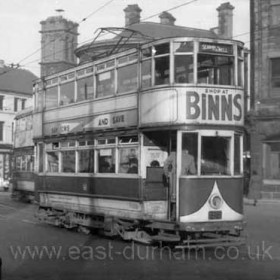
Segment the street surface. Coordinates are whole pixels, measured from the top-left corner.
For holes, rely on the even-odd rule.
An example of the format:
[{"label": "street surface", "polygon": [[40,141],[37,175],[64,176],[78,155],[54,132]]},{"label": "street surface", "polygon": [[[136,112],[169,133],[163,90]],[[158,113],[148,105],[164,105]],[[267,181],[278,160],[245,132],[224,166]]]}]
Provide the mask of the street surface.
[{"label": "street surface", "polygon": [[223,279],[241,280],[245,279],[260,280],[280,280],[280,203],[273,204],[245,205],[245,212],[248,225],[246,233],[248,237],[246,246],[223,248],[219,247],[215,249],[183,251],[179,250],[175,251],[165,247],[161,248],[107,238],[92,234],[88,235],[39,223],[34,217],[35,205],[12,201],[9,193],[0,192],[0,255],[3,261],[2,272],[2,280],[7,279],[49,280],[96,279],[134,280],[166,279],[214,280]]}]

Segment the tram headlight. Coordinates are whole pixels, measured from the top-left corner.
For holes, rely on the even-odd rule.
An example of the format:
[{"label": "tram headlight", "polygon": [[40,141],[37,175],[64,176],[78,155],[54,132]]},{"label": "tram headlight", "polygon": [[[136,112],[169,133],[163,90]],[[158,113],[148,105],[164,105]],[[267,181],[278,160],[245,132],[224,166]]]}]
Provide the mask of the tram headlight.
[{"label": "tram headlight", "polygon": [[222,198],[218,195],[217,194],[214,194],[210,197],[209,202],[210,206],[214,209],[220,209],[223,203],[223,202]]}]

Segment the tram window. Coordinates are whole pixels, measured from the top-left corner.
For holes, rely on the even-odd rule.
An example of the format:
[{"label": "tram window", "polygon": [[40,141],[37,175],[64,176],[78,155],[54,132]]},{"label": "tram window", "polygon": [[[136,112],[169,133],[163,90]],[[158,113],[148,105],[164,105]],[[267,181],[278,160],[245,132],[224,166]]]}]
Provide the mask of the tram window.
[{"label": "tram window", "polygon": [[233,85],[234,77],[233,72],[234,74],[234,58],[229,56],[223,56],[204,54],[198,54],[198,70],[197,68],[198,76],[198,83],[214,84],[225,85]]},{"label": "tram window", "polygon": [[118,68],[118,93],[123,93],[131,91],[135,91],[137,88],[137,68],[138,70],[137,64],[133,64]]},{"label": "tram window", "polygon": [[72,82],[61,84],[60,89],[60,105],[66,105],[74,102],[75,97],[75,93],[74,82],[73,80]]},{"label": "tram window", "polygon": [[58,105],[58,88],[56,85],[55,87],[51,87],[46,89],[45,107],[48,109],[49,108],[57,107]]},{"label": "tram window", "polygon": [[238,86],[242,86],[243,84],[243,72],[242,70],[243,66],[243,61],[244,60],[238,59]]},{"label": "tram window", "polygon": [[184,133],[182,137],[182,145],[181,166],[181,174],[184,175],[193,175],[197,174],[197,164],[198,144],[198,134],[196,133]]},{"label": "tram window", "polygon": [[119,151],[119,173],[137,174],[138,172],[138,149],[129,147],[130,148],[124,147],[126,148],[120,148]]},{"label": "tram window", "polygon": [[236,175],[241,174],[241,148],[240,143],[241,145],[241,139],[240,135],[235,135],[234,140],[234,174]]},{"label": "tram window", "polygon": [[155,85],[168,84],[169,82],[169,56],[165,56],[163,57],[159,57],[155,58]]},{"label": "tram window", "polygon": [[230,173],[230,137],[219,137],[203,136],[201,139],[201,174],[204,175],[214,175],[212,174],[229,175]]},{"label": "tram window", "polygon": [[16,169],[17,171],[21,171],[21,163],[22,159],[21,156],[17,156],[16,159],[15,163],[16,161]]},{"label": "tram window", "polygon": [[175,42],[174,45],[174,51],[178,53],[189,52],[193,52],[193,41],[189,41],[185,42]]},{"label": "tram window", "polygon": [[58,169],[59,163],[59,159],[58,152],[47,152],[47,171],[50,172],[57,172],[60,170]]},{"label": "tram window", "polygon": [[119,142],[120,144],[127,143],[137,143],[138,141],[138,136],[122,136],[124,137],[119,137]]},{"label": "tram window", "polygon": [[115,160],[114,149],[101,149],[97,151],[98,155],[97,160],[98,158],[98,172],[101,173],[115,173]]},{"label": "tram window", "polygon": [[81,101],[86,100],[93,99],[94,90],[93,89],[93,77],[91,76],[83,78],[77,80],[77,101]]},{"label": "tram window", "polygon": [[78,172],[83,173],[93,173],[94,171],[94,150],[80,150],[79,152],[78,150],[79,165]]},{"label": "tram window", "polygon": [[86,141],[79,141],[78,144],[80,146],[86,146]]},{"label": "tram window", "polygon": [[163,43],[165,44],[155,45],[154,48],[154,55],[156,55],[169,54],[170,50],[170,46],[169,43]]},{"label": "tram window", "polygon": [[26,155],[26,171],[30,172],[34,171],[34,159],[33,155]]},{"label": "tram window", "polygon": [[176,83],[193,83],[193,56],[191,55],[176,55],[175,58],[175,68],[174,72],[175,76],[175,79],[174,79]]},{"label": "tram window", "polygon": [[152,49],[153,48],[150,47],[142,49],[142,58],[147,58],[152,56]]},{"label": "tram window", "polygon": [[38,170],[39,172],[43,172],[44,170],[44,145],[43,143],[39,143],[38,146],[38,153],[39,161],[38,159],[39,163]]},{"label": "tram window", "polygon": [[96,78],[97,88],[97,97],[103,97],[113,95],[115,91],[115,77],[114,70],[111,70],[109,71],[97,74]]},{"label": "tram window", "polygon": [[151,87],[152,76],[151,65],[152,65],[151,60],[144,60],[146,61],[142,61],[141,66],[141,76],[142,88],[146,88]]},{"label": "tram window", "polygon": [[62,160],[62,172],[73,173],[75,172],[75,151],[71,150],[73,151],[63,151],[61,152]]}]

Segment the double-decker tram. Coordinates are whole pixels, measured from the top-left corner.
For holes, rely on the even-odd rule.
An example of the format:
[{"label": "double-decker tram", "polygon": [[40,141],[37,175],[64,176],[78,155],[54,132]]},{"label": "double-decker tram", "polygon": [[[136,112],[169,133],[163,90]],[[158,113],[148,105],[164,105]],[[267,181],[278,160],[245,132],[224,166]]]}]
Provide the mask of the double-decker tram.
[{"label": "double-decker tram", "polygon": [[60,226],[85,230],[97,228],[108,236],[118,235],[127,240],[136,240],[149,243],[155,241],[175,242],[177,246],[218,245],[239,244],[243,241],[241,234],[243,227],[243,167],[242,163],[244,116],[244,54],[243,43],[233,40],[180,37],[156,40],[122,52],[116,53],[39,80],[36,85],[34,119],[34,139],[36,146],[36,187],[39,197],[38,217],[43,221]]},{"label": "double-decker tram", "polygon": [[35,193],[34,172],[34,154],[33,131],[33,108],[29,108],[17,113],[15,120],[14,145],[14,155],[12,177],[12,197],[16,199],[27,201],[33,201]]}]

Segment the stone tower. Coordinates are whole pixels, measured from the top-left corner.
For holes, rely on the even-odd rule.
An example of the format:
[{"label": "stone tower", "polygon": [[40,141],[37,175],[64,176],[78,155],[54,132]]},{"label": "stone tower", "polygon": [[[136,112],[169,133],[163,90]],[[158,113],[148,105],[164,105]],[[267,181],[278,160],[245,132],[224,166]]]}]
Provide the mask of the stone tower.
[{"label": "stone tower", "polygon": [[66,19],[61,16],[55,16],[47,18],[46,20],[40,22],[41,26],[41,68],[41,77],[59,72],[65,70],[77,65],[77,59],[73,52],[77,48],[78,28],[78,24],[73,22]]}]

